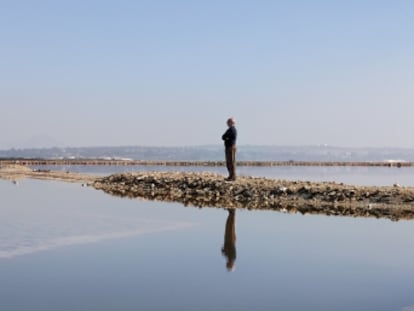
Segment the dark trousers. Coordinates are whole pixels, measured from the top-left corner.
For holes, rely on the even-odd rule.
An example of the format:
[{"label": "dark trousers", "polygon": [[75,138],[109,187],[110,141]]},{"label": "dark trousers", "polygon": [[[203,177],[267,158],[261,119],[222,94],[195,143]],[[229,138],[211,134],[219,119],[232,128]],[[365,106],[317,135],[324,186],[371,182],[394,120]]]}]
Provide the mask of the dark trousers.
[{"label": "dark trousers", "polygon": [[229,172],[229,179],[235,179],[236,177],[236,161],[235,157],[236,151],[236,146],[233,146],[229,147],[225,147],[226,164],[228,172]]}]

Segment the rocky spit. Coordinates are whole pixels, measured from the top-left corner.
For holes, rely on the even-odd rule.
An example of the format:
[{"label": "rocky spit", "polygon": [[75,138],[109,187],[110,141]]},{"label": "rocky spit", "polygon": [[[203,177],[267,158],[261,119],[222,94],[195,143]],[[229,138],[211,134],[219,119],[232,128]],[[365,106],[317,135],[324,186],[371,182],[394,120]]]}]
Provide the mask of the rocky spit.
[{"label": "rocky spit", "polygon": [[251,177],[240,177],[235,181],[226,181],[223,176],[212,173],[156,172],[146,172],[142,173],[132,173],[116,174],[98,179],[92,184],[96,188],[115,196],[174,202],[179,202],[187,206],[204,207],[243,208],[254,210],[270,210],[294,213],[363,217],[387,218],[392,220],[407,219],[414,219],[414,188],[402,187],[397,185],[390,187],[376,187],[345,185],[341,183],[325,182],[290,181]]},{"label": "rocky spit", "polygon": [[269,210],[292,213],[333,215],[338,216],[385,218],[392,220],[414,219],[414,187],[402,187],[398,185],[383,187],[347,185],[341,183],[327,182],[292,181],[252,177],[240,177],[235,181],[226,181],[222,175],[208,172],[201,173],[181,172],[143,172],[116,174],[104,177],[64,171],[34,170],[28,167],[17,165],[0,166],[0,178],[14,181],[25,178],[53,180],[79,183],[90,186],[115,196],[183,203],[185,206],[231,208],[241,208],[253,210]]}]

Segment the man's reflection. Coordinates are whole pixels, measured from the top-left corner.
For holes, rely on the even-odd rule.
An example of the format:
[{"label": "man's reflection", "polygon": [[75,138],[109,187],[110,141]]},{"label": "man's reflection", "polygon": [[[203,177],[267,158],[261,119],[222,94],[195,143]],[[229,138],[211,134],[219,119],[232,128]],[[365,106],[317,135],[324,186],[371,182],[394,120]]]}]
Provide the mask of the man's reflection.
[{"label": "man's reflection", "polygon": [[235,243],[236,239],[235,226],[235,209],[228,209],[228,215],[225,228],[224,243],[222,249],[222,253],[227,259],[226,267],[228,271],[233,271],[235,267],[236,253],[236,247]]}]

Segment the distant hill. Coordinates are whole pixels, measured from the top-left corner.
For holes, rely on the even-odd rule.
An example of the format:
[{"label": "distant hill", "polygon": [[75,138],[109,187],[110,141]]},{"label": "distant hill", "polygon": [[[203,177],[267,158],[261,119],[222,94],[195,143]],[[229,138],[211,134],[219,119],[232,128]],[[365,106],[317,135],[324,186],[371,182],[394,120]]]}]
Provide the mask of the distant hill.
[{"label": "distant hill", "polygon": [[[212,145],[210,146],[166,147],[127,146],[115,147],[80,147],[60,148],[18,149],[0,150],[0,158],[31,158],[54,159],[75,159],[90,158],[113,159],[153,160],[190,161],[212,161],[223,160],[224,156],[223,146],[219,145]],[[414,149],[392,148],[350,148],[327,146],[263,146],[243,145],[238,147],[237,159],[245,161],[357,161],[403,161],[414,162]]]}]

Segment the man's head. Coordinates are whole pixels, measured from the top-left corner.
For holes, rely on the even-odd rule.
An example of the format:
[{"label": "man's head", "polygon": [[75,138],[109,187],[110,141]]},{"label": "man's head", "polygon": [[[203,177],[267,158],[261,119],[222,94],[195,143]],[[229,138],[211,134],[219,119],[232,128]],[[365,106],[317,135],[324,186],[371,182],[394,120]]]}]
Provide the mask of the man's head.
[{"label": "man's head", "polygon": [[227,125],[230,127],[234,126],[235,124],[235,119],[232,117],[230,117],[227,121]]}]

